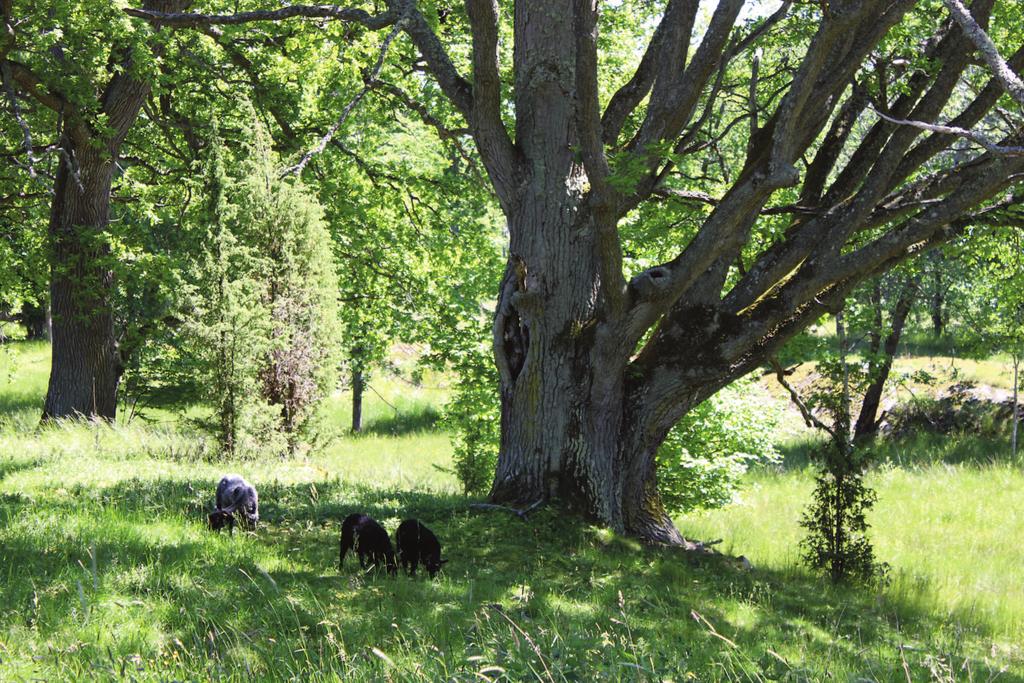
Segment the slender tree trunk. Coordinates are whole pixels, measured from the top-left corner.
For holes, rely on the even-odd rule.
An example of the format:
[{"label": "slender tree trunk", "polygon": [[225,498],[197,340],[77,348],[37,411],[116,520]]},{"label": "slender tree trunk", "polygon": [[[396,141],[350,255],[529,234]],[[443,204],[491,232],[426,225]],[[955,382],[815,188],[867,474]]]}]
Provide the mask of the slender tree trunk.
[{"label": "slender tree trunk", "polygon": [[[907,281],[893,310],[890,329],[880,350],[881,357],[875,356],[872,360],[873,367],[871,380],[866,390],[861,408],[854,429],[854,439],[862,439],[876,432],[878,427],[878,412],[886,383],[888,379],[905,325],[918,291],[917,279]],[[882,337],[880,314],[875,321],[877,328],[871,333],[873,339]]]},{"label": "slender tree trunk", "polygon": [[930,306],[930,315],[933,326],[933,336],[937,339],[941,337],[944,332],[945,320],[944,314],[945,294],[943,278],[942,257],[942,252],[937,250],[933,254],[931,258],[932,264],[932,288]]},{"label": "slender tree trunk", "polygon": [[834,422],[835,430],[837,456],[840,460],[839,466],[830,468],[835,479],[833,490],[834,498],[834,542],[832,550],[831,575],[833,582],[839,582],[846,574],[845,560],[847,555],[845,548],[847,544],[846,535],[847,501],[845,496],[846,478],[850,473],[849,467],[852,448],[850,431],[851,419],[851,395],[847,357],[848,348],[844,313],[841,309],[835,316],[836,331],[839,350],[839,358],[842,369],[842,390],[838,413]]},{"label": "slender tree trunk", "polygon": [[1011,451],[1011,455],[1014,460],[1017,456],[1018,426],[1019,419],[1018,412],[1018,397],[1020,357],[1015,353],[1013,357],[1013,386],[1012,409]]},{"label": "slender tree trunk", "polygon": [[364,379],[362,369],[357,367],[353,369],[352,376],[353,397],[352,402],[352,432],[357,433],[362,432],[362,409],[364,386]]},{"label": "slender tree trunk", "polygon": [[113,275],[109,262],[110,252],[103,235],[108,221],[110,191],[113,169],[112,160],[101,150],[89,145],[75,145],[66,134],[61,141],[63,163],[58,166],[49,230],[51,250],[51,276],[50,297],[53,318],[51,371],[43,419],[81,415],[113,419],[115,415],[117,388],[122,370],[115,336],[111,298]]}]

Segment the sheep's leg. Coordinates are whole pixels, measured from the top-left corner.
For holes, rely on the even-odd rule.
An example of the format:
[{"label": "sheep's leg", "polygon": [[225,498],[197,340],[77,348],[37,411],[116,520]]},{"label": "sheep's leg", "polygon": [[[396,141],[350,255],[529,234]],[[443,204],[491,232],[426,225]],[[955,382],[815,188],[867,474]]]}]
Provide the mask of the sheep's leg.
[{"label": "sheep's leg", "polygon": [[392,576],[397,576],[398,568],[394,552],[389,549],[385,551],[384,556],[387,573]]}]

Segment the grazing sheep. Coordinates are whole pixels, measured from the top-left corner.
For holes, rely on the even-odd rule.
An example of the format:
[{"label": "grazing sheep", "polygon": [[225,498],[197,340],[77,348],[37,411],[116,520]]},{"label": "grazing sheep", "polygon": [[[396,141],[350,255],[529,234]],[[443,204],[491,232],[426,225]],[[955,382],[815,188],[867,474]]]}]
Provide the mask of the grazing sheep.
[{"label": "grazing sheep", "polygon": [[348,515],[343,522],[340,544],[339,569],[343,566],[344,559],[349,549],[355,549],[358,555],[361,567],[365,569],[368,565],[374,567],[386,566],[388,573],[393,575],[397,574],[395,555],[388,533],[376,520],[360,512]]},{"label": "grazing sheep", "polygon": [[212,530],[219,530],[226,524],[232,534],[236,522],[235,515],[239,514],[244,525],[255,529],[259,521],[258,504],[258,496],[256,490],[239,475],[231,474],[224,476],[219,483],[216,493],[216,508],[208,517],[209,525]]},{"label": "grazing sheep", "polygon": [[401,523],[396,533],[396,543],[398,551],[399,561],[405,570],[413,577],[419,562],[423,562],[431,578],[435,577],[440,568],[447,560],[441,560],[441,546],[435,534],[427,527],[415,519],[407,519]]}]

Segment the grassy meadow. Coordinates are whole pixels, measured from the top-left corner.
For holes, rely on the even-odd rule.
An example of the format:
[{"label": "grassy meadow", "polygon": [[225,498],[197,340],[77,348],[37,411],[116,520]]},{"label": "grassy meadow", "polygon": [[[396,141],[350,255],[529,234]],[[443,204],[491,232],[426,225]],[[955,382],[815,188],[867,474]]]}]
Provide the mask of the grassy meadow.
[{"label": "grassy meadow", "polygon": [[[214,462],[209,444],[179,417],[197,408],[165,406],[112,426],[76,422],[38,428],[48,362],[47,346],[21,342],[0,347],[0,680],[275,681],[1024,681],[1024,472],[1002,441],[922,435],[885,445],[869,481],[880,497],[870,519],[878,556],[892,566],[887,582],[874,588],[838,588],[799,567],[799,518],[813,484],[806,436],[787,439],[783,464],[751,472],[738,502],[725,509],[686,515],[677,521],[687,537],[722,540],[723,558],[698,559],[673,549],[651,549],[544,508],[525,522],[502,512],[473,512],[448,469],[451,445],[433,421],[447,390],[440,376],[414,386],[401,374],[372,380],[364,411],[367,435],[346,436],[348,397],[339,393],[325,409],[336,427],[308,452],[284,459]],[[337,553],[341,518],[355,510],[367,511],[393,531],[401,519],[415,515],[437,531],[450,561],[437,579],[365,575],[351,556],[339,573]],[[212,534],[203,525],[218,478],[226,471],[240,471],[259,488],[263,526],[258,533]],[[750,570],[728,556],[740,555],[753,562]]]}]

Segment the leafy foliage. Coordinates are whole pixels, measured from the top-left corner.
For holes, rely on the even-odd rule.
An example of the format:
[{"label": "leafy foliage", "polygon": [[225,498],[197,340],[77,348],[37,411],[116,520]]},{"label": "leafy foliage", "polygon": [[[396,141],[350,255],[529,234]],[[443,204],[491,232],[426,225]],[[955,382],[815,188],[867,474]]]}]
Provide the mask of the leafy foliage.
[{"label": "leafy foliage", "polygon": [[209,210],[204,213],[208,228],[200,258],[183,281],[181,307],[184,313],[183,339],[178,340],[185,364],[199,380],[201,394],[214,405],[215,430],[225,452],[295,449],[297,435],[313,413],[314,406],[335,384],[337,317],[334,285],[336,278],[326,230],[317,204],[301,187],[280,179],[265,134],[257,123],[254,142],[245,149],[239,178],[229,178],[224,169],[219,143],[214,143],[208,167]]},{"label": "leafy foliage", "polygon": [[487,345],[480,343],[474,345],[455,359],[453,367],[459,377],[443,415],[443,424],[452,431],[453,453],[453,470],[466,494],[485,494],[491,486],[496,466],[500,440],[500,411],[498,397],[498,377]]},{"label": "leafy foliage", "polygon": [[773,443],[773,433],[780,415],[768,399],[767,392],[752,380],[746,379],[726,388],[688,413],[670,432],[658,452],[658,484],[664,505],[671,511],[677,513],[724,506],[733,500],[742,476],[751,464],[775,462],[780,456]]}]

